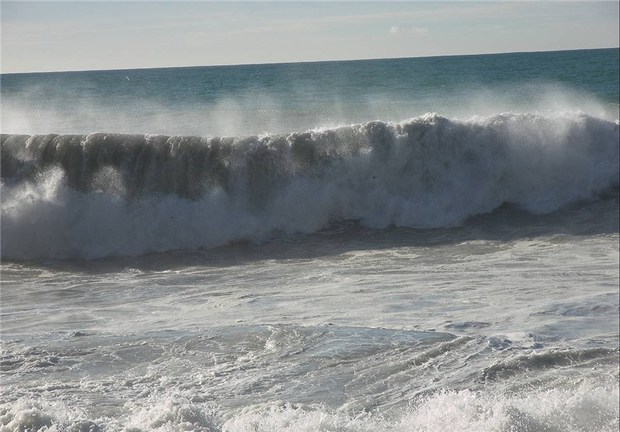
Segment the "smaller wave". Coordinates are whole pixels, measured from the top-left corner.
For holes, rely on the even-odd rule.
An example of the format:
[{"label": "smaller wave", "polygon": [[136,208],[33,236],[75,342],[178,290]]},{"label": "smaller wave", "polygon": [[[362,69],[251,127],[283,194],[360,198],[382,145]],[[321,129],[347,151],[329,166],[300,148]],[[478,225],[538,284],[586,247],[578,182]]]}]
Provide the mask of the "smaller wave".
[{"label": "smaller wave", "polygon": [[496,363],[484,369],[482,373],[482,379],[485,383],[500,379],[505,379],[510,377],[527,371],[530,373],[535,370],[548,369],[555,367],[581,364],[586,365],[616,364],[618,360],[618,350],[614,349],[598,348],[590,348],[592,349],[562,351],[558,350],[552,350],[539,354],[530,354],[518,356],[505,361]]},{"label": "smaller wave", "polygon": [[507,203],[534,213],[547,213],[619,186],[619,123],[583,114],[559,114],[555,116],[506,113],[462,122],[431,114],[398,123],[375,122],[283,135],[219,138],[108,134],[74,135],[2,135],[2,257],[12,259],[123,256],[179,249],[207,248],[241,240],[263,240],[275,233],[311,233],[337,222],[354,219],[371,228],[394,226],[429,228],[456,226],[472,215],[488,213]]}]

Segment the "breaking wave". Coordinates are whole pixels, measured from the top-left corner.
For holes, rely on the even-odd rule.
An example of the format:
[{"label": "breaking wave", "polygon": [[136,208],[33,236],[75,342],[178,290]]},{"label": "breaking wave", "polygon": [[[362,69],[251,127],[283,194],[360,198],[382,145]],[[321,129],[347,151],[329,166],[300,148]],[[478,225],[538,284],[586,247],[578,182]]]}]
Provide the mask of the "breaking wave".
[{"label": "breaking wave", "polygon": [[430,114],[398,123],[374,122],[281,135],[216,138],[177,136],[108,134],[70,135],[2,135],[2,257],[11,259],[83,257],[90,258],[211,247],[235,241],[264,239],[276,233],[310,233],[343,220],[356,220],[368,227],[379,228],[393,225],[422,228],[456,226],[472,215],[487,213],[507,203],[534,213],[547,213],[618,187],[619,167],[619,123],[579,113],[566,113],[553,116],[509,113],[461,121]]}]

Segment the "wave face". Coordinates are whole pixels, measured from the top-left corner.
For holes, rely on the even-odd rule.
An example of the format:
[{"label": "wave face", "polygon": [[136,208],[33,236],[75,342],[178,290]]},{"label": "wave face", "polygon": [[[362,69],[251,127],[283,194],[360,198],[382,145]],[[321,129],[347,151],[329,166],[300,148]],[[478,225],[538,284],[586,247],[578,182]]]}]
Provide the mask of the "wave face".
[{"label": "wave face", "polygon": [[537,214],[554,211],[575,201],[594,198],[597,194],[618,186],[619,166],[619,123],[583,114],[561,114],[553,116],[510,113],[458,122],[432,113],[399,123],[373,122],[285,135],[212,138],[177,136],[106,134],[72,135],[2,135],[2,257],[11,259],[80,257],[89,258],[210,247],[234,241],[264,239],[275,233],[314,232],[333,222],[356,219],[367,227],[380,228],[392,225],[422,228],[454,226],[474,215],[487,213],[507,203]]}]

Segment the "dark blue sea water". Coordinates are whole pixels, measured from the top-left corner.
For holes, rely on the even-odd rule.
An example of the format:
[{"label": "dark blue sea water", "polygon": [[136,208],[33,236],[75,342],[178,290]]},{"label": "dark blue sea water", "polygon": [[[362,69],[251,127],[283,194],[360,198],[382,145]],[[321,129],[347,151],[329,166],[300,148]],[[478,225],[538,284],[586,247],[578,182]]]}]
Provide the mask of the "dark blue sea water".
[{"label": "dark blue sea water", "polygon": [[614,431],[618,429],[619,247],[619,49],[356,61],[1,75],[1,347],[0,431],[441,431]]}]

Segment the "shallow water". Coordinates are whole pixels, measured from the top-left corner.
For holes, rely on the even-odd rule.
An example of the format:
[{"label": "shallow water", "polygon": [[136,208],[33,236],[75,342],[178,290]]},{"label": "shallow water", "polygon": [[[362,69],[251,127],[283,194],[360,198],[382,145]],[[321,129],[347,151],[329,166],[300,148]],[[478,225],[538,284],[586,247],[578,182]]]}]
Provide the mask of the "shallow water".
[{"label": "shallow water", "polygon": [[465,227],[430,231],[405,229],[369,230],[356,224],[344,224],[309,236],[287,237],[260,244],[238,244],[210,250],[158,254],[136,258],[3,264],[3,417],[18,425],[25,413],[38,413],[43,423],[62,429],[89,421],[109,431],[134,426],[144,430],[430,430],[449,424],[460,430],[614,430],[618,416],[618,201],[613,197],[579,206],[560,214],[515,218],[509,209],[470,221]]}]

